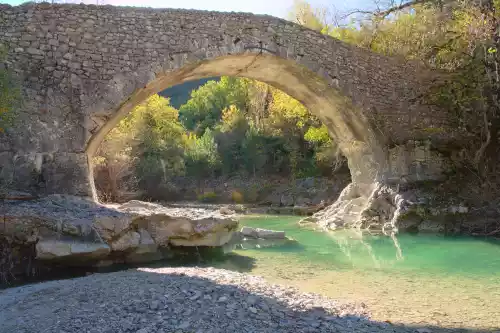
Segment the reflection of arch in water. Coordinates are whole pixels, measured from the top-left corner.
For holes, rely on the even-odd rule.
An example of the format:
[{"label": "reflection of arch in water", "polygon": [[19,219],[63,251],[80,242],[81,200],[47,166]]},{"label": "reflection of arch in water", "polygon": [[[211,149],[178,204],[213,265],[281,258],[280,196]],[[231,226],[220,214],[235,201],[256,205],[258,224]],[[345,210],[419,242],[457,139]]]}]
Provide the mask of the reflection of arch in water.
[{"label": "reflection of arch in water", "polygon": [[395,233],[389,234],[390,238],[384,237],[382,241],[387,241],[390,239],[395,249],[394,259],[389,260],[382,258],[380,254],[377,256],[376,250],[366,238],[374,236],[361,230],[353,229],[337,231],[327,232],[331,239],[336,242],[340,249],[349,260],[354,267],[355,265],[355,254],[352,253],[354,249],[362,247],[371,259],[375,268],[382,268],[386,264],[392,265],[399,261],[403,261],[404,259],[403,253],[399,242]]}]

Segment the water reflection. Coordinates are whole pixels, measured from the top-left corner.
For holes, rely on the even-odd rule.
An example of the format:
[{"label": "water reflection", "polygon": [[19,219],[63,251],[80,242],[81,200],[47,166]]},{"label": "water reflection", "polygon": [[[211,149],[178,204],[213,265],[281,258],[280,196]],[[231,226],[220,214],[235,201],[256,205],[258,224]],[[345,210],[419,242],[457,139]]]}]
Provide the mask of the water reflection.
[{"label": "water reflection", "polygon": [[384,235],[367,233],[359,230],[340,230],[331,232],[319,231],[316,225],[297,225],[299,217],[275,216],[259,216],[242,219],[242,225],[253,227],[285,231],[286,235],[297,241],[293,243],[260,242],[232,245],[231,251],[258,258],[273,258],[277,261],[284,261],[297,266],[306,265],[324,266],[323,268],[329,270],[350,269],[354,268],[359,270],[397,272],[405,271],[427,275],[432,274],[464,274],[471,275],[484,274],[488,276],[497,276],[500,269],[499,241],[490,241],[469,237],[446,237],[442,235],[424,234],[414,235],[401,233]]},{"label": "water reflection", "polygon": [[[357,258],[365,252],[372,261],[374,268],[382,268],[382,261],[384,266],[393,265],[395,262],[404,260],[403,252],[401,246],[395,233],[391,233],[386,236],[378,236],[356,229],[351,229],[349,230],[344,230],[340,232],[336,231],[330,231],[326,233],[338,246],[347,259],[351,262],[352,266],[356,266]],[[394,248],[394,259],[390,259],[386,250],[381,253],[377,253],[377,250],[372,246],[373,240],[378,237],[385,237],[384,242],[392,244]],[[382,247],[378,247],[379,252]],[[354,251],[356,255],[352,255]]]}]

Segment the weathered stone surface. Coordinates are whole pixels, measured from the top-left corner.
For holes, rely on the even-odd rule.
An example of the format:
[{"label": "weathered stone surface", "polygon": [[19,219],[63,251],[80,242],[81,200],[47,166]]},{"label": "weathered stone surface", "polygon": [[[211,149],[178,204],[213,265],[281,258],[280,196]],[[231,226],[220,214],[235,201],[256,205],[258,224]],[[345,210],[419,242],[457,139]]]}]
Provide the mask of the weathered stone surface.
[{"label": "weathered stone surface", "polygon": [[136,219],[135,223],[140,227],[148,231],[155,243],[159,246],[166,246],[170,244],[177,246],[220,246],[228,242],[232,234],[238,226],[238,222],[223,214],[219,210],[207,211],[206,209],[192,208],[168,208],[158,204],[143,202],[134,200],[117,207],[119,211],[126,212],[135,215]]},{"label": "weathered stone surface", "polygon": [[[128,262],[142,262],[163,259],[167,246],[220,246],[228,242],[238,225],[237,221],[222,215],[217,211],[212,212],[198,209],[170,209],[159,205],[136,201],[123,205],[124,210],[102,205],[73,196],[51,195],[38,200],[18,202],[7,202],[3,207],[7,227],[0,230],[0,234],[31,244],[36,242],[37,258],[41,260],[59,260],[74,261],[73,264],[111,259]],[[111,257],[107,258],[111,251]]]},{"label": "weathered stone surface", "polygon": [[37,259],[44,260],[59,260],[70,259],[73,261],[78,261],[71,264],[81,263],[87,261],[95,261],[107,257],[110,252],[109,246],[103,243],[93,243],[87,242],[87,243],[75,241],[63,241],[51,239],[52,240],[41,240],[36,245]]},{"label": "weathered stone surface", "polygon": [[209,222],[209,224],[202,225],[198,225],[198,227],[205,228],[211,228],[208,232],[189,234],[179,234],[171,238],[170,241],[173,245],[178,246],[221,246],[229,242],[236,227],[233,223],[223,226],[215,228],[216,227],[213,222]]},{"label": "weathered stone surface", "polygon": [[129,231],[121,236],[117,239],[113,241],[110,242],[110,245],[113,251],[131,251],[135,249],[139,246],[140,242],[140,237],[139,233],[133,231]]},{"label": "weathered stone surface", "polygon": [[139,243],[136,249],[131,253],[126,256],[125,262],[130,263],[139,263],[157,261],[163,259],[164,257],[161,251],[147,231],[143,229],[139,229],[138,233],[140,237]]},{"label": "weathered stone surface", "polygon": [[94,229],[98,231],[101,237],[107,241],[108,241],[119,235],[125,231],[131,228],[132,222],[132,216],[125,214],[118,214],[114,216],[96,216],[92,224]]},{"label": "weathered stone surface", "polygon": [[170,243],[177,246],[219,246],[229,241],[231,235],[236,229],[238,225],[237,221],[228,218],[222,219],[211,218],[195,219],[177,217],[161,214],[141,218],[139,225],[147,230],[158,246],[165,246]]}]

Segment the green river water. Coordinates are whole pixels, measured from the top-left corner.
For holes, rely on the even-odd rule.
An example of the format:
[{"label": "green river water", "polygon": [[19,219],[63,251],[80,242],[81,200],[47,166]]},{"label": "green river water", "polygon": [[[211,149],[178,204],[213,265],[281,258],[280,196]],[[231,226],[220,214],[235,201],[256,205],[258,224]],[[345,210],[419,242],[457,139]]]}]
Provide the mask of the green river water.
[{"label": "green river water", "polygon": [[378,236],[349,231],[324,232],[302,227],[297,224],[299,217],[287,216],[255,216],[243,218],[240,222],[244,225],[285,231],[288,236],[298,240],[297,244],[278,247],[242,250],[237,250],[218,266],[263,276],[270,281],[294,286],[306,292],[317,292],[340,300],[363,302],[368,305],[374,319],[411,324],[430,324],[442,327],[494,329],[500,330],[500,240],[465,237],[447,237],[435,235],[415,235],[401,234],[396,237]]}]

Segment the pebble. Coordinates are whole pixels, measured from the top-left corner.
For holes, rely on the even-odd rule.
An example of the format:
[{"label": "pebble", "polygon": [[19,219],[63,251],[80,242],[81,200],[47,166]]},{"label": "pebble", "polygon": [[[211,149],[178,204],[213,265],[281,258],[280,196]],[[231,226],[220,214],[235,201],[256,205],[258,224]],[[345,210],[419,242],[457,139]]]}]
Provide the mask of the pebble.
[{"label": "pebble", "polygon": [[[351,303],[342,303],[317,294],[302,293],[295,289],[267,283],[263,278],[222,269],[192,267],[166,268],[142,268],[67,280],[47,282],[4,290],[0,294],[0,317],[2,321],[0,333],[21,332],[27,333],[46,332],[133,332],[137,333],[170,332],[238,333],[253,332],[265,333],[312,332],[330,333],[337,332],[365,332],[378,333],[387,332],[387,327],[369,320],[367,306]],[[430,333],[422,327],[418,330],[393,325],[390,332],[403,333]],[[104,307],[94,305],[106,303]],[[338,317],[340,313],[347,317]]]}]

